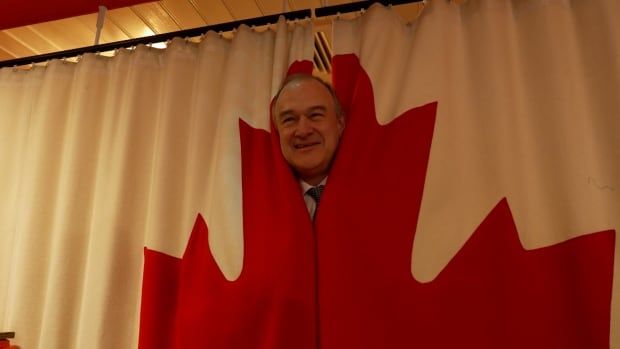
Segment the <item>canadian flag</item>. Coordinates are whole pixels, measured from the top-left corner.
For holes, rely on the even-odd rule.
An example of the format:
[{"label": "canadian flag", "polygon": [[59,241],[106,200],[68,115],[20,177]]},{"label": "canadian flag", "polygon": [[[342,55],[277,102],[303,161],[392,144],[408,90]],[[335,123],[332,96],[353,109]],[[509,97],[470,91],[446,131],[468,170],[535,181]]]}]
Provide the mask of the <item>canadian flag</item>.
[{"label": "canadian flag", "polygon": [[240,121],[243,192],[244,262],[241,274],[235,281],[226,280],[211,254],[208,241],[208,222],[198,216],[182,260],[146,248],[140,336],[140,348],[168,347],[177,348],[404,348],[421,347],[608,348],[615,239],[613,231],[580,237],[549,247],[526,251],[520,243],[508,202],[501,200],[435,280],[423,283],[413,278],[411,271],[411,251],[421,202],[438,103],[434,102],[411,109],[383,127],[376,122],[371,81],[354,54],[334,57],[334,85],[347,113],[347,127],[313,226],[304,207],[297,182],[280,156],[276,133],[257,130]]}]

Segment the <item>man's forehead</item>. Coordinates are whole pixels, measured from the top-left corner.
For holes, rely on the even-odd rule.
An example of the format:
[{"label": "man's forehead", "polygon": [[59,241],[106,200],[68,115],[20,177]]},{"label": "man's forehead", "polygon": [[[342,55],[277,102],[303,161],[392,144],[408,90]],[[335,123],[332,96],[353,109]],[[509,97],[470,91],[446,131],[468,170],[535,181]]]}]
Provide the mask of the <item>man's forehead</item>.
[{"label": "man's forehead", "polygon": [[300,112],[302,111],[307,112],[311,107],[322,106],[329,112],[333,112],[341,117],[340,107],[334,92],[329,84],[321,79],[312,75],[304,74],[297,74],[288,77],[276,95],[274,103],[272,106],[272,116],[276,117],[290,111]]},{"label": "man's forehead", "polygon": [[329,95],[331,94],[328,88],[324,83],[313,77],[308,75],[302,75],[286,82],[282,88],[281,93],[282,95],[286,91],[294,90],[303,86],[309,87],[310,88],[324,91]]},{"label": "man's forehead", "polygon": [[276,117],[284,115],[302,113],[323,112],[327,112],[334,109],[333,104],[329,98],[324,98],[320,101],[315,100],[311,101],[307,100],[304,98],[296,99],[292,101],[286,98],[283,98],[281,104],[279,101],[276,111]]},{"label": "man's forehead", "polygon": [[277,102],[282,100],[291,101],[301,101],[299,102],[308,101],[309,103],[316,104],[320,100],[323,105],[327,106],[331,104],[332,97],[330,92],[326,86],[312,78],[308,78],[292,81],[284,86],[279,95]]},{"label": "man's forehead", "polygon": [[294,114],[298,112],[307,112],[305,113],[314,112],[325,112],[329,109],[328,108],[325,104],[327,103],[323,104],[315,104],[307,106],[303,106],[303,109],[297,109],[293,107],[287,107],[283,109],[279,110],[278,115],[283,115]]}]

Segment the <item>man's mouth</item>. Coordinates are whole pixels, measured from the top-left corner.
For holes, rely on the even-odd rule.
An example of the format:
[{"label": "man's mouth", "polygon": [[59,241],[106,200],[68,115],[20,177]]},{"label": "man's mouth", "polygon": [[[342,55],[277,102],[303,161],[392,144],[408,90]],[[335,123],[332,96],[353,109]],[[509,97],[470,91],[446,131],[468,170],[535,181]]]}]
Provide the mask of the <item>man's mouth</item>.
[{"label": "man's mouth", "polygon": [[311,143],[306,143],[296,144],[293,146],[297,149],[304,149],[312,147],[319,144],[319,142],[313,142]]}]

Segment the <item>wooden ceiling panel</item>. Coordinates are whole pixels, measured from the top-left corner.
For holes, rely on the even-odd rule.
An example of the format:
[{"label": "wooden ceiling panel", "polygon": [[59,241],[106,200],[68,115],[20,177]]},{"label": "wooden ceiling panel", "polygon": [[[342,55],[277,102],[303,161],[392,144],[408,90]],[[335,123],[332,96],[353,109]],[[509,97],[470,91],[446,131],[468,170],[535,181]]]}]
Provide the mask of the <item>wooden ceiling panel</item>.
[{"label": "wooden ceiling panel", "polygon": [[[322,4],[321,0],[288,0],[289,6],[290,11],[297,10],[308,9],[313,8],[317,8],[322,6]],[[331,0],[330,3],[331,5]]]},{"label": "wooden ceiling panel", "polygon": [[[355,0],[162,0],[155,2],[136,4],[144,0],[98,0],[101,5],[110,1],[125,2],[135,4],[131,7],[119,8],[107,11],[100,43],[107,43],[202,26],[222,23],[280,13],[286,10],[292,11],[355,2]],[[91,14],[60,20],[0,31],[0,59],[24,57],[48,52],[72,49],[94,44],[97,17],[96,6],[88,5],[93,8]],[[395,10],[407,23],[417,19],[423,8],[421,3],[394,6]],[[324,32],[329,41],[332,18],[325,17],[314,20],[315,30]],[[341,14],[341,18],[355,17],[360,14]],[[87,1],[91,4],[97,4],[92,0],[69,0],[73,1]],[[224,35],[233,36],[232,32]],[[10,0],[17,1],[28,2],[23,0]]]},{"label": "wooden ceiling panel", "polygon": [[193,5],[193,4],[186,0],[163,0],[159,2],[163,8],[167,10],[175,20],[181,27],[183,29],[187,29],[205,26],[206,24],[205,20],[201,16]]},{"label": "wooden ceiling panel", "polygon": [[285,2],[282,0],[255,0],[258,7],[263,11],[264,15],[274,14],[278,14],[287,11],[285,10],[292,11],[316,8],[321,7],[321,0],[285,0],[288,7],[286,10],[283,6]]},{"label": "wooden ceiling panel", "polygon": [[23,26],[25,27],[20,27],[6,30],[7,33],[25,45],[37,54],[39,54],[57,51],[62,49],[62,47],[53,44],[48,40],[40,35],[38,31],[31,26]]},{"label": "wooden ceiling panel", "polygon": [[22,57],[29,56],[37,54],[26,45],[8,33],[6,29],[5,31],[0,31],[0,47],[6,52],[16,57]]},{"label": "wooden ceiling panel", "polygon": [[96,13],[99,5],[105,6],[109,9],[123,7],[133,5],[147,0],[64,0],[44,1],[22,0],[2,0],[0,3],[3,7],[0,11],[0,29],[11,28],[65,18],[91,13]]},{"label": "wooden ceiling panel", "polygon": [[229,22],[235,20],[231,13],[221,0],[190,0],[194,5],[199,12],[202,18],[206,20],[207,24],[213,24],[224,23]]},{"label": "wooden ceiling panel", "polygon": [[[104,25],[101,32],[100,42],[101,44],[106,43],[125,40],[131,38],[113,22],[106,18]],[[77,17],[75,18],[86,26],[92,26],[94,31],[93,36],[93,43],[96,30],[96,26],[98,15],[96,14],[91,14]]]},{"label": "wooden ceiling panel", "polygon": [[284,11],[283,10],[282,4],[283,4],[282,0],[255,0],[258,7],[263,14],[264,15],[269,15],[278,14]]},{"label": "wooden ceiling panel", "polygon": [[159,3],[148,3],[132,6],[131,8],[135,11],[136,15],[142,19],[151,30],[157,34],[162,33],[177,31],[181,29],[179,25]]},{"label": "wooden ceiling panel", "polygon": [[223,2],[230,12],[235,20],[251,18],[259,17],[263,15],[256,2],[255,1],[239,0],[224,0]]},{"label": "wooden ceiling panel", "polygon": [[[93,45],[94,39],[96,21],[92,28],[79,21],[75,17],[61,20],[41,23],[33,27],[38,33],[42,37],[49,41],[52,45],[65,48],[73,48]],[[69,30],[66,28],[72,28]]]},{"label": "wooden ceiling panel", "polygon": [[6,51],[0,46],[0,61],[5,60],[9,60],[14,58],[15,56]]},{"label": "wooden ceiling panel", "polygon": [[136,12],[129,7],[125,8],[117,9],[110,11],[108,11],[106,15],[106,23],[114,24],[117,27],[128,37],[135,38],[153,35],[155,34],[136,13]]}]

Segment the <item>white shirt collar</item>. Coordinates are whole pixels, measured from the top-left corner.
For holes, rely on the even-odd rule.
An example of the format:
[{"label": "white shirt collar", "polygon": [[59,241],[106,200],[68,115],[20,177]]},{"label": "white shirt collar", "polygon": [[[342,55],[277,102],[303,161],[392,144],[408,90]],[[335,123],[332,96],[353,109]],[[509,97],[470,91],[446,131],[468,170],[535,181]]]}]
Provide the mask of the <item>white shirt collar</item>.
[{"label": "white shirt collar", "polygon": [[[302,189],[302,192],[305,194],[309,188],[316,187],[312,185],[311,185],[300,179],[299,182]],[[327,180],[327,177],[326,177],[316,186],[320,185],[325,185]]]}]

